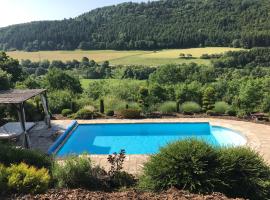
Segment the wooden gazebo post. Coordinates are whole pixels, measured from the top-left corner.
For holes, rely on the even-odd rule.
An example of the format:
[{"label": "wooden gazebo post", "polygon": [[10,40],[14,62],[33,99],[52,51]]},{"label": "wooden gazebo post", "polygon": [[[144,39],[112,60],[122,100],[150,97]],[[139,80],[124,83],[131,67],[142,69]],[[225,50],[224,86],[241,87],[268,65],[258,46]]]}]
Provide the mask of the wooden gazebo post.
[{"label": "wooden gazebo post", "polygon": [[48,109],[48,104],[47,95],[46,91],[40,94],[41,98],[41,100],[45,114],[45,120],[46,126],[47,124],[49,129],[51,127],[50,116]]},{"label": "wooden gazebo post", "polygon": [[19,102],[17,109],[20,122],[21,127],[23,131],[23,146],[28,149],[31,148],[31,145],[29,136],[26,129],[26,120],[25,115],[24,102],[20,103]]}]

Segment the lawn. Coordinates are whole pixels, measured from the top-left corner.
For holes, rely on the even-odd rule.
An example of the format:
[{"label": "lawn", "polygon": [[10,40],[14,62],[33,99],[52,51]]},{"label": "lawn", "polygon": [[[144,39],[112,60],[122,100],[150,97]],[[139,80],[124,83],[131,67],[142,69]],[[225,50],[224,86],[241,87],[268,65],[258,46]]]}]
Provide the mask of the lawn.
[{"label": "lawn", "polygon": [[[200,64],[209,64],[211,61],[198,58],[203,54],[214,54],[223,53],[227,51],[235,51],[242,50],[237,48],[221,47],[207,47],[203,48],[177,49],[170,49],[155,51],[126,51],[104,50],[99,50],[83,51],[79,50],[71,51],[51,51],[29,52],[15,51],[6,53],[10,56],[19,60],[25,59],[29,59],[33,61],[38,61],[46,59],[51,60],[60,60],[64,61],[76,59],[80,61],[82,57],[87,57],[96,61],[97,62],[102,62],[108,60],[113,65],[143,65],[154,66],[167,64],[182,63],[187,63],[194,62]],[[192,59],[187,59],[179,58],[180,53],[188,54],[192,54],[194,58]]]}]

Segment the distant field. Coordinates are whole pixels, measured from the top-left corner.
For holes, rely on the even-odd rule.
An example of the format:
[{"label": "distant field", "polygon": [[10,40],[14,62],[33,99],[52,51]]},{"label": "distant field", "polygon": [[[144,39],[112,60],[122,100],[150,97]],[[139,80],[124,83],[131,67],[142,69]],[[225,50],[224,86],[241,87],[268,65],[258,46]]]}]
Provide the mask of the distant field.
[{"label": "distant field", "polygon": [[[104,50],[99,50],[83,51],[79,50],[73,51],[51,51],[29,52],[24,52],[20,51],[8,52],[7,51],[8,55],[19,60],[25,59],[29,59],[33,61],[38,61],[47,59],[51,61],[54,60],[60,60],[64,61],[71,60],[75,59],[80,60],[84,57],[95,60],[97,62],[102,62],[108,60],[111,64],[116,65],[149,65],[153,66],[160,65],[176,63],[186,63],[195,62],[199,64],[209,64],[210,60],[204,60],[199,58],[202,54],[206,54],[223,53],[227,51],[235,51],[242,50],[237,48],[221,47],[206,47],[204,48],[178,49],[163,50],[155,51],[126,51]],[[194,59],[183,59],[179,58],[179,53],[189,54],[193,55]]]}]

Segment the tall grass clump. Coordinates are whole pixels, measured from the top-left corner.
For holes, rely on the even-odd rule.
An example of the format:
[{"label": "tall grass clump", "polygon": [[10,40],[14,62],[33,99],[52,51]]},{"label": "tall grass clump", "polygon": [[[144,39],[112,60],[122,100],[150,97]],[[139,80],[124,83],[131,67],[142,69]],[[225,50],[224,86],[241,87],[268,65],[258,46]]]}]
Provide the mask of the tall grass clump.
[{"label": "tall grass clump", "polygon": [[104,189],[104,187],[106,187],[99,177],[99,176],[103,176],[106,172],[102,169],[98,167],[93,167],[90,158],[87,157],[87,155],[83,155],[85,156],[79,157],[72,156],[67,158],[66,159],[63,163],[55,163],[52,170],[52,173],[56,187],[63,188],[78,188],[80,187],[88,189]]},{"label": "tall grass clump", "polygon": [[181,107],[181,111],[185,114],[190,114],[199,113],[201,110],[201,106],[195,102],[186,102],[182,104]]},{"label": "tall grass clump", "polygon": [[224,193],[228,196],[233,197],[242,197],[242,198],[255,200],[260,199],[270,199],[270,167],[266,164],[261,156],[257,153],[248,148],[240,147],[234,148],[224,148],[220,150],[221,172],[221,176],[225,183],[226,183],[226,187],[218,190]]},{"label": "tall grass clump", "polygon": [[229,109],[230,105],[229,107],[228,103],[221,101],[220,102],[216,102],[214,105],[213,111],[215,112],[213,113],[219,114],[221,115],[226,113]]},{"label": "tall grass clump", "polygon": [[169,114],[173,113],[177,111],[177,107],[176,102],[172,101],[167,101],[163,103],[158,107],[158,111],[164,114]]},{"label": "tall grass clump", "polygon": [[202,141],[191,139],[186,140],[178,141],[170,144],[165,147],[161,148],[159,153],[150,157],[150,160],[144,165],[143,174],[139,181],[139,188],[146,190],[151,190],[156,191],[165,190],[171,187],[174,187],[196,193],[203,193],[220,192],[229,197],[236,198],[238,197],[252,200],[265,199],[270,199],[270,168],[259,154],[248,148],[244,147],[233,147],[223,148],[213,147]]},{"label": "tall grass clump", "polygon": [[190,140],[178,141],[170,144],[165,147],[161,148],[159,153],[155,155],[151,156],[150,161],[145,164],[144,169],[144,174],[140,180],[139,186],[144,189],[148,189],[156,191],[165,190],[171,187],[175,187],[181,189],[188,190],[191,192],[195,192],[204,193],[213,191],[215,185],[220,184],[220,182],[217,178],[217,170],[220,165],[218,157],[219,157],[218,152],[211,146],[202,141],[198,141],[191,139]]}]

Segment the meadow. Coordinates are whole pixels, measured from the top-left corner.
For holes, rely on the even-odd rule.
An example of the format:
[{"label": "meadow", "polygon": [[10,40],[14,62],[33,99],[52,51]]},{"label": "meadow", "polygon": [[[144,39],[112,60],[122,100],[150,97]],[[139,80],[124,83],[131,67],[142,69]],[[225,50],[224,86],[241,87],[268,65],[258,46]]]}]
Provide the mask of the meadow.
[{"label": "meadow", "polygon": [[[88,57],[90,60],[94,60],[100,63],[107,60],[113,65],[140,65],[155,66],[169,64],[174,64],[189,63],[194,62],[200,64],[210,64],[210,60],[200,59],[201,54],[218,54],[223,53],[229,51],[236,51],[241,50],[240,48],[220,47],[206,47],[204,48],[176,49],[167,49],[155,51],[133,51],[135,50],[129,51],[101,50],[96,50],[84,51],[80,50],[70,51],[49,51],[29,52],[17,51],[7,52],[8,55],[19,60],[25,59],[29,59],[32,61],[50,60],[49,61],[55,60],[59,60],[66,61],[75,59],[80,60],[84,57]],[[181,53],[190,54],[194,57],[190,59],[178,58]]]}]

